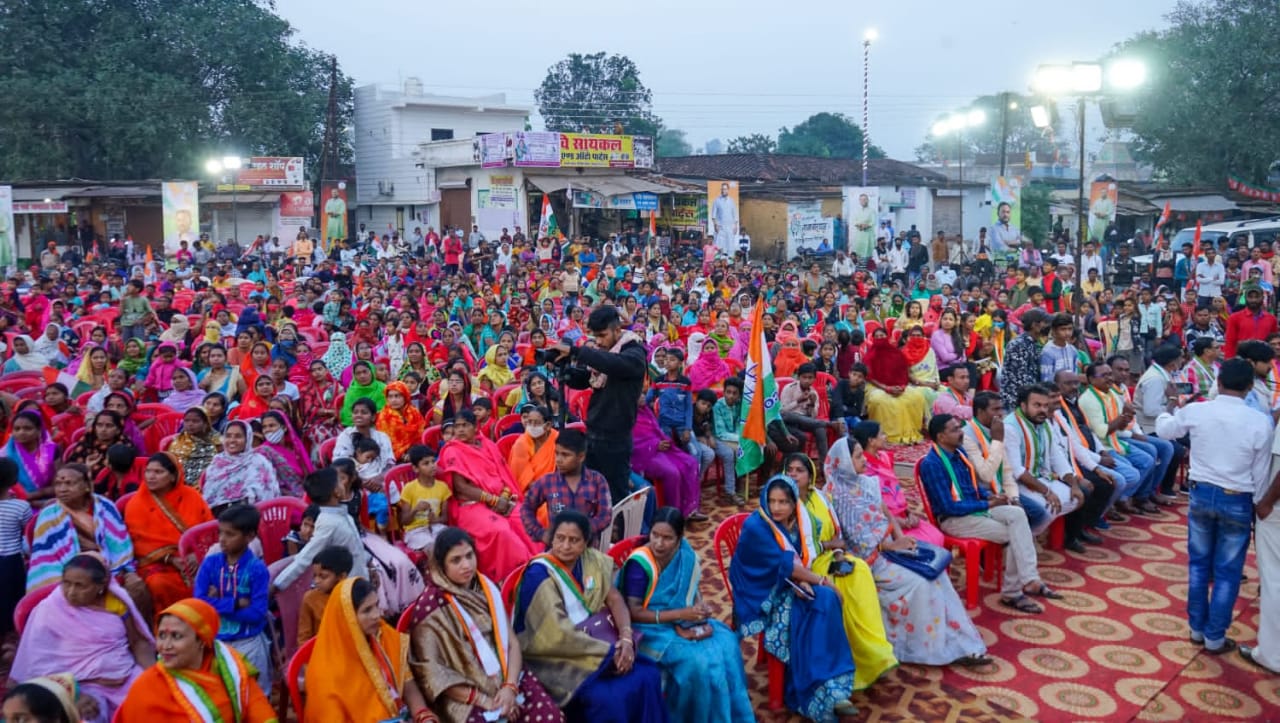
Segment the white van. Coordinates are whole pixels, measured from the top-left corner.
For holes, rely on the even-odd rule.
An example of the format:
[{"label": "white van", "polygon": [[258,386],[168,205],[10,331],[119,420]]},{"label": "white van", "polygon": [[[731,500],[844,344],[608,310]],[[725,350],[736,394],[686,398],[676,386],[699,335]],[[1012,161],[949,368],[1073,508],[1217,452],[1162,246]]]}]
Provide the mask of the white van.
[{"label": "white van", "polygon": [[[1251,248],[1263,241],[1273,243],[1280,237],[1280,217],[1263,218],[1232,221],[1206,225],[1201,228],[1201,239],[1202,247],[1212,242],[1217,249],[1221,239],[1230,238],[1229,247],[1234,248],[1242,238],[1246,241],[1247,247]],[[1184,244],[1194,245],[1195,226],[1180,229],[1173,237],[1170,248],[1179,252]]]}]

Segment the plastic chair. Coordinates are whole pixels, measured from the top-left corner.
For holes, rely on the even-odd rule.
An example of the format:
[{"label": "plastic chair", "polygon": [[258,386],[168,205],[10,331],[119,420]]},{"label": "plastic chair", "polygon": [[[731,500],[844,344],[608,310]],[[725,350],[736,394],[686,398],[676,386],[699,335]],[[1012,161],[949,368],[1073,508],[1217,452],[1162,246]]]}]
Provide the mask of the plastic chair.
[{"label": "plastic chair", "polygon": [[336,448],[337,437],[328,439],[321,443],[318,452],[319,459],[323,465],[327,466],[333,462],[334,449]]},{"label": "plastic chair", "polygon": [[[717,527],[713,540],[713,548],[718,566],[725,588],[729,593],[731,603],[733,592],[729,580],[727,560],[731,561],[737,546],[743,524],[751,513],[737,513],[726,519]],[[757,662],[766,662],[768,670],[768,708],[776,712],[784,709],[783,696],[785,677],[785,666],[778,660],[764,649],[763,632],[758,639],[758,651]]]},{"label": "plastic chair", "polygon": [[34,401],[39,402],[43,400],[43,396],[46,388],[44,383],[41,382],[34,385],[24,387],[10,392],[19,400],[22,401]]},{"label": "plastic chair", "polygon": [[[384,475],[384,481],[389,500],[393,498],[399,499],[400,490],[409,482],[417,479],[417,471],[411,464],[405,463],[390,468]],[[399,516],[393,504],[388,514],[389,526],[387,531],[389,539],[394,542],[403,538],[403,531],[399,523]],[[391,494],[394,489],[395,495]]]},{"label": "plastic chair", "polygon": [[442,432],[442,425],[433,425],[425,429],[422,436],[422,443],[427,446],[438,451],[439,449]]},{"label": "plastic chair", "polygon": [[285,552],[283,538],[289,533],[292,515],[295,511],[300,515],[306,508],[307,504],[300,499],[292,497],[281,497],[256,504],[261,516],[258,532],[258,538],[263,547],[262,561],[269,566],[273,563],[284,558]]},{"label": "plastic chair", "polygon": [[[1003,567],[1003,546],[993,542],[974,538],[955,537],[945,533],[943,546],[963,555],[966,569],[966,607],[971,609],[978,607],[980,590],[980,576],[983,566],[983,556],[986,555],[986,568],[982,578],[989,580],[994,580],[998,569]],[[920,492],[919,497],[928,520],[937,527],[937,521],[920,477],[920,468],[923,458],[915,463],[913,474],[915,483]]]},{"label": "plastic chair", "polygon": [[219,543],[219,529],[217,520],[210,520],[191,527],[181,535],[178,545],[180,557],[185,558],[189,555],[194,555],[198,562],[202,562],[210,549]]},{"label": "plastic chair", "polygon": [[620,570],[628,557],[636,548],[647,542],[647,536],[643,535],[628,537],[614,544],[608,549],[607,553],[614,561],[616,568]]},{"label": "plastic chair", "polygon": [[613,506],[610,524],[601,534],[597,544],[597,549],[604,550],[610,549],[611,538],[618,519],[622,519],[621,538],[625,540],[639,535],[642,529],[646,500],[652,487],[646,487],[635,491]]},{"label": "plastic chair", "polygon": [[565,429],[571,429],[583,432],[584,434],[587,431],[585,422],[573,422],[566,425]]},{"label": "plastic chair", "polygon": [[117,510],[123,518],[126,507],[136,493],[134,492],[129,492],[120,496],[114,503]]},{"label": "plastic chair", "polygon": [[415,605],[411,605],[403,611],[397,621],[396,628],[397,632],[407,635],[410,631]]},{"label": "plastic chair", "polygon": [[503,436],[499,436],[496,443],[503,460],[509,459],[511,449],[520,437],[520,435],[514,434]]},{"label": "plastic chair", "polygon": [[508,413],[512,411],[505,402],[512,391],[519,389],[521,385],[518,383],[513,383],[502,386],[495,390],[493,396],[495,400],[495,413]]},{"label": "plastic chair", "polygon": [[46,598],[58,587],[58,583],[50,583],[27,593],[19,601],[15,608],[13,620],[16,632],[21,636],[28,618],[37,604]]},{"label": "plastic chair", "polygon": [[510,572],[501,585],[501,592],[504,602],[508,609],[509,613],[514,613],[515,594],[517,589],[518,583],[527,563]]},{"label": "plastic chair", "polygon": [[[303,719],[303,700],[300,688],[300,679],[304,667],[308,664],[314,649],[315,642],[314,638],[299,647],[289,661],[286,670],[285,682],[287,686],[290,700],[296,712],[298,721]],[[280,719],[284,719],[283,712]]]},{"label": "plastic chair", "polygon": [[[300,576],[288,587],[275,593],[277,608],[279,612],[284,643],[284,655],[287,660],[298,650],[297,631],[303,596],[312,587],[312,569],[309,565]],[[268,565],[270,578],[273,582],[283,570],[291,564],[292,560],[284,557]]]},{"label": "plastic chair", "polygon": [[503,437],[507,430],[516,424],[521,422],[521,416],[518,414],[508,414],[498,419],[493,428],[494,440]]},{"label": "plastic chair", "polygon": [[175,437],[183,423],[184,415],[169,409],[169,412],[156,415],[151,425],[143,432],[145,445],[148,453],[161,450],[165,439]]},{"label": "plastic chair", "polygon": [[159,447],[159,451],[167,451],[172,444],[176,438],[177,434],[172,434],[167,436],[160,440]]}]

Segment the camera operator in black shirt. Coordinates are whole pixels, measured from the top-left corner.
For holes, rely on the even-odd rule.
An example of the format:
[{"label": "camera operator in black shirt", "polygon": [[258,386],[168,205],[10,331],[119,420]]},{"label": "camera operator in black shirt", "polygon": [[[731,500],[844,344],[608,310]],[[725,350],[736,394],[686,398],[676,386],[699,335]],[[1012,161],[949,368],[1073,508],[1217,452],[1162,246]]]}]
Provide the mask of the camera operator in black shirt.
[{"label": "camera operator in black shirt", "polygon": [[[594,337],[596,348],[571,346],[563,342],[551,348],[558,352],[562,364],[566,357],[570,362],[587,366],[591,370],[589,387],[593,389],[585,420],[588,444],[586,466],[601,473],[608,481],[613,503],[619,502],[631,492],[630,476],[633,441],[632,435],[647,367],[645,345],[639,336],[622,328],[622,321],[617,308],[611,305],[604,305],[593,310],[587,320],[587,330]],[[589,386],[571,383],[575,389]]]}]

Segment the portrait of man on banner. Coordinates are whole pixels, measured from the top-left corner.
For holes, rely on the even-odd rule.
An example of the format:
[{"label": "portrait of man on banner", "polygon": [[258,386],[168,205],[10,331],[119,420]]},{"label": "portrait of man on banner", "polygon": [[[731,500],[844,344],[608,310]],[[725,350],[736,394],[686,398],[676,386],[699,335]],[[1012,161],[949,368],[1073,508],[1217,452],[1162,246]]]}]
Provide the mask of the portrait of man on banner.
[{"label": "portrait of man on banner", "polygon": [[722,252],[731,255],[736,251],[740,222],[738,202],[738,183],[734,181],[710,181],[708,185],[708,203],[709,207],[708,220],[708,233],[714,238],[716,247]]},{"label": "portrait of man on banner", "polygon": [[879,224],[879,187],[871,187],[849,187],[845,189],[845,213],[849,225],[850,251],[864,260],[874,252]]},{"label": "portrait of man on banner", "polygon": [[321,219],[324,250],[327,255],[333,243],[343,241],[348,237],[347,228],[347,211],[346,182],[337,182],[324,184],[322,196],[324,200],[324,206]]},{"label": "portrait of man on banner", "polygon": [[1107,181],[1096,181],[1091,185],[1088,227],[1088,241],[1101,242],[1105,237],[1107,228],[1115,219],[1118,200],[1118,188],[1115,182]]},{"label": "portrait of man on banner", "polygon": [[182,241],[192,244],[199,238],[198,220],[199,216],[198,205],[198,182],[168,182],[162,184],[163,231],[165,256],[176,256]]}]

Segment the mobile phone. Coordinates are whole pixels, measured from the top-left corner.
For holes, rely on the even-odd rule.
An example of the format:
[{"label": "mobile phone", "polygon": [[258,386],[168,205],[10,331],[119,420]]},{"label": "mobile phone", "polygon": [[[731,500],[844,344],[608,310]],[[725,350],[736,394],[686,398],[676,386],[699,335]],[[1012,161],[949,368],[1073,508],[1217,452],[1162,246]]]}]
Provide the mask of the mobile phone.
[{"label": "mobile phone", "polygon": [[1193,385],[1189,382],[1178,382],[1174,385],[1179,394],[1186,395],[1193,393]]},{"label": "mobile phone", "polygon": [[792,580],[788,579],[785,582],[792,588],[796,595],[798,597],[805,600],[811,600],[815,599],[815,596],[807,592]]}]

